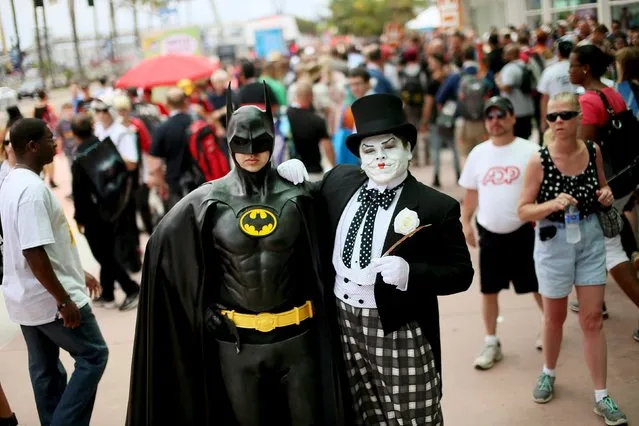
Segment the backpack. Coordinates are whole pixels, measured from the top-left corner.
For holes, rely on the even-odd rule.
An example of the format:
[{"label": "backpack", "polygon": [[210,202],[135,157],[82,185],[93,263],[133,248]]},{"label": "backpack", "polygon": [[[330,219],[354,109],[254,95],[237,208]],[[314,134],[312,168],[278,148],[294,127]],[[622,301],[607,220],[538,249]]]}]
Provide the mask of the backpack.
[{"label": "backpack", "polygon": [[457,113],[463,118],[472,121],[478,121],[483,119],[484,113],[484,103],[488,98],[490,93],[490,89],[485,79],[480,78],[476,75],[468,74],[463,74],[461,78],[457,95]]},{"label": "backpack", "polygon": [[228,160],[217,140],[213,127],[203,120],[194,120],[191,124],[187,132],[189,150],[198,167],[204,175],[206,181],[211,181],[225,176],[230,170],[230,165]]},{"label": "backpack", "polygon": [[525,64],[521,64],[522,76],[521,82],[519,88],[523,94],[528,94],[528,95],[532,93],[536,86],[534,80],[534,75],[529,65]]},{"label": "backpack", "polygon": [[634,191],[639,183],[639,146],[636,142],[636,136],[639,132],[639,120],[633,115],[632,110],[628,109],[616,114],[607,98],[600,90],[596,90],[603,103],[609,116],[608,120],[605,126],[599,130],[598,138],[604,164],[604,171],[616,200]]},{"label": "backpack", "polygon": [[85,152],[77,155],[74,161],[79,164],[93,186],[93,200],[99,211],[99,215],[102,220],[111,223],[115,222],[128,204],[132,190],[133,181],[124,161],[111,139],[108,137],[101,142],[96,144]]},{"label": "backpack", "polygon": [[400,90],[400,96],[404,104],[404,105],[412,107],[422,107],[425,100],[425,86],[422,77],[422,71],[415,75],[409,75],[403,72],[401,73],[402,84]]},{"label": "backpack", "polygon": [[545,68],[545,63],[542,57],[538,53],[534,52],[529,57],[529,62],[527,67],[530,71],[531,77],[531,91],[535,91],[540,80],[543,72]]}]

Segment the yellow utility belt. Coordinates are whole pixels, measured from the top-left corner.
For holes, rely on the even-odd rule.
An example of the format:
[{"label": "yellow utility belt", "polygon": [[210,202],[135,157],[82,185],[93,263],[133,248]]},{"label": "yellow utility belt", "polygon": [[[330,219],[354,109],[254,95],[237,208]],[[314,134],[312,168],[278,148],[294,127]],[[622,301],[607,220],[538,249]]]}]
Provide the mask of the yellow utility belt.
[{"label": "yellow utility belt", "polygon": [[263,332],[268,332],[280,327],[284,327],[292,325],[298,325],[305,320],[313,317],[313,310],[311,301],[307,301],[304,305],[285,312],[275,314],[266,312],[257,314],[245,314],[227,310],[222,310],[221,314],[226,316],[234,323],[236,327],[248,329],[254,329]]}]

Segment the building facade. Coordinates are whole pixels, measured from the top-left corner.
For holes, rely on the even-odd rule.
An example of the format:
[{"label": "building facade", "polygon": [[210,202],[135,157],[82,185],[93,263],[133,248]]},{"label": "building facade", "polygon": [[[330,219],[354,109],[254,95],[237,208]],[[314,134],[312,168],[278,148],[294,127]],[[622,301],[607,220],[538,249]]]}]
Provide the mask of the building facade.
[{"label": "building facade", "polygon": [[527,24],[531,29],[542,24],[556,22],[573,14],[580,18],[585,19],[590,16],[609,27],[612,20],[620,20],[622,29],[639,28],[639,0],[462,0],[463,14],[466,22],[470,22],[472,26],[481,33],[487,31],[493,26],[499,28],[509,25],[516,25]]}]

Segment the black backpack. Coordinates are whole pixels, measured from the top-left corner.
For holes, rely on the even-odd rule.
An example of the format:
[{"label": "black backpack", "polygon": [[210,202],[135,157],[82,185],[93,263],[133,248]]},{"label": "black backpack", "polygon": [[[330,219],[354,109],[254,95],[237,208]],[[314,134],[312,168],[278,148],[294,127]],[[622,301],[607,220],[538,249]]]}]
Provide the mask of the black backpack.
[{"label": "black backpack", "polygon": [[132,192],[133,182],[131,174],[126,167],[125,163],[111,139],[108,137],[101,142],[97,143],[87,151],[77,156],[74,161],[78,163],[92,184],[94,202],[98,209],[100,218],[105,221],[111,223],[115,222],[127,205]]},{"label": "black backpack", "polygon": [[521,64],[520,68],[522,69],[522,79],[519,88],[523,94],[531,94],[535,88],[534,83],[535,78],[533,73],[529,66],[525,64]]},{"label": "black backpack", "polygon": [[425,99],[425,84],[422,80],[423,74],[421,70],[417,75],[409,75],[403,72],[402,72],[400,76],[402,83],[400,94],[404,105],[414,107],[419,107],[423,106]]},{"label": "black backpack", "polygon": [[639,135],[639,122],[629,108],[619,113],[615,113],[607,98],[600,90],[596,90],[604,105],[609,116],[607,123],[599,131],[598,138],[604,164],[604,172],[615,197],[619,199],[635,190],[639,184],[639,143],[637,143],[637,135]]}]

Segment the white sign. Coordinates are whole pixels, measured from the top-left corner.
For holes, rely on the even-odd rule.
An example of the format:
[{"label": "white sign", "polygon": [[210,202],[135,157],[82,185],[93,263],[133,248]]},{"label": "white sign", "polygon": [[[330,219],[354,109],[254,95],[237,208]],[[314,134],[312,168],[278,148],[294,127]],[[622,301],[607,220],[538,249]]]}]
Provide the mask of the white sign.
[{"label": "white sign", "polygon": [[461,5],[459,0],[437,0],[437,4],[440,12],[441,23],[441,27],[448,28],[461,28]]},{"label": "white sign", "polygon": [[198,49],[198,41],[189,35],[187,34],[177,34],[170,36],[161,41],[161,48],[162,54],[170,54],[193,55],[197,53]]}]

